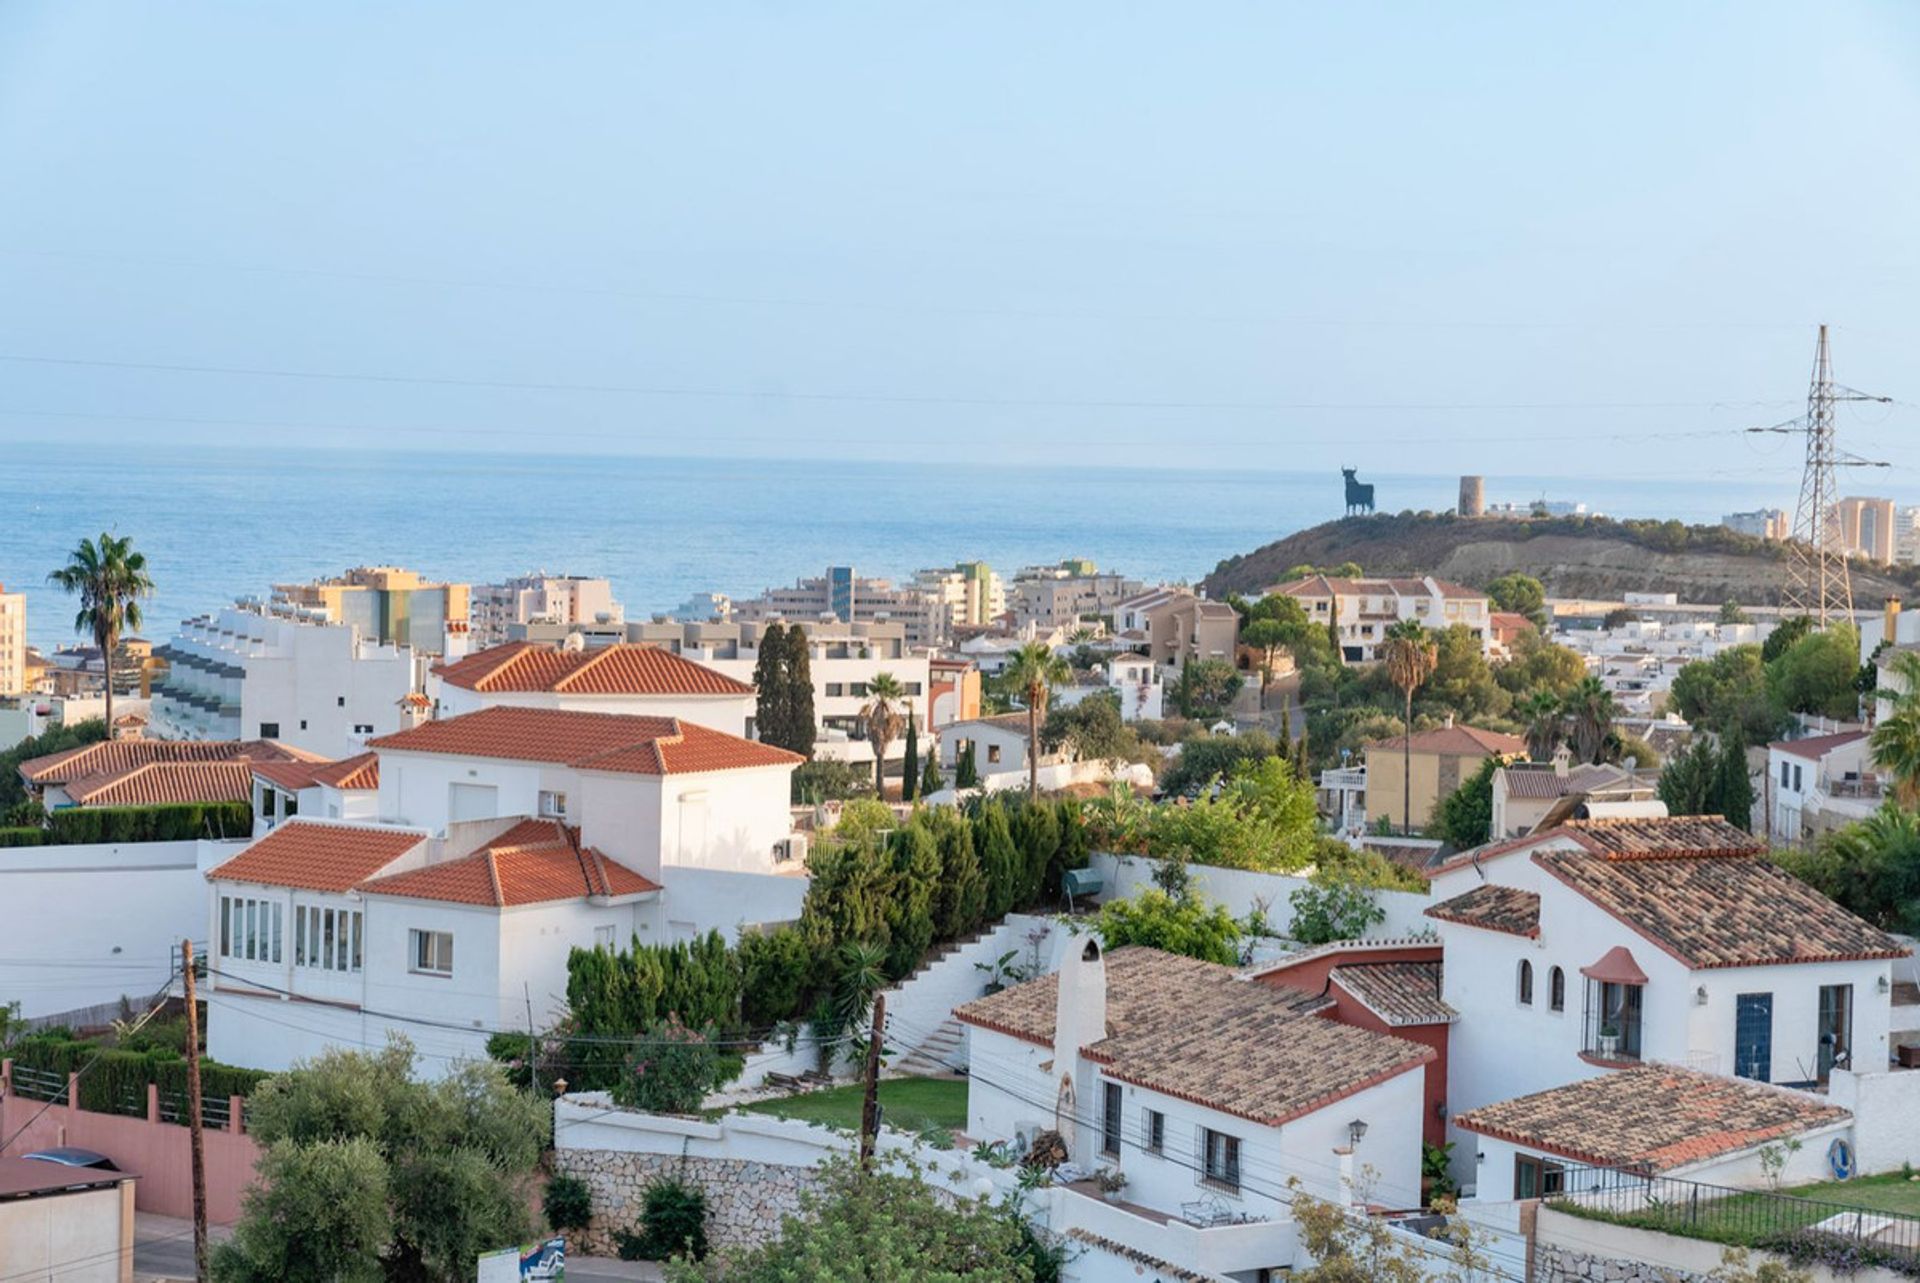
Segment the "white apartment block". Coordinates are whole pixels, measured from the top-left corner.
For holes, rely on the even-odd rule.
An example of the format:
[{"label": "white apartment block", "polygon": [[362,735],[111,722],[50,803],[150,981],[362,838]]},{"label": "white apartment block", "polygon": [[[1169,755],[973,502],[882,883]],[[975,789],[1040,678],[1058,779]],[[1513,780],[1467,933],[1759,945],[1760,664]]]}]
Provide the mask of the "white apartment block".
[{"label": "white apartment block", "polygon": [[1124,602],[1145,592],[1145,584],[1119,574],[1100,572],[1090,560],[1069,559],[1055,566],[1027,567],[1017,573],[1008,595],[1008,606],[1013,614],[1016,627],[1036,626],[1042,629],[1071,628],[1090,623],[1111,623],[1116,609]]},{"label": "white apartment block", "polygon": [[934,595],[915,586],[897,587],[889,580],[858,576],[852,566],[834,566],[818,577],[801,579],[791,588],[769,588],[757,598],[733,602],[731,619],[743,622],[789,620],[807,623],[897,623],[904,627],[907,642],[915,647],[944,645],[950,640],[952,625],[951,609]]},{"label": "white apartment block", "polygon": [[930,608],[944,614],[947,636],[955,629],[987,627],[1006,610],[1006,594],[1000,578],[985,562],[962,562],[951,568],[921,570],[914,575],[912,589],[924,595]]},{"label": "white apartment block", "polygon": [[154,652],[170,666],[165,680],[153,690],[149,735],[159,739],[218,740],[272,739],[334,759],[360,752],[372,737],[395,732],[412,723],[403,703],[419,686],[423,661],[410,647],[374,641],[352,624],[319,622],[236,607],[183,622],[174,639]]},{"label": "white apartment block", "polygon": [[1788,535],[1790,528],[1790,516],[1778,507],[1745,512],[1728,514],[1722,517],[1721,525],[1738,533],[1769,540],[1784,540]]},{"label": "white apartment block", "polygon": [[1336,625],[1345,658],[1350,662],[1371,662],[1390,627],[1401,620],[1416,619],[1429,629],[1442,630],[1457,624],[1466,626],[1481,642],[1484,651],[1493,648],[1490,599],[1475,590],[1429,576],[1418,578],[1352,579],[1316,575],[1270,588],[1267,592],[1291,596],[1300,602],[1312,622]]},{"label": "white apartment block", "polygon": [[608,579],[550,574],[540,571],[498,583],[474,586],[471,596],[472,649],[478,649],[514,640],[513,626],[546,625],[616,628],[624,622],[624,607],[615,600]]},{"label": "white apartment block", "polygon": [[26,601],[23,592],[8,593],[0,584],[0,696],[25,694]]}]

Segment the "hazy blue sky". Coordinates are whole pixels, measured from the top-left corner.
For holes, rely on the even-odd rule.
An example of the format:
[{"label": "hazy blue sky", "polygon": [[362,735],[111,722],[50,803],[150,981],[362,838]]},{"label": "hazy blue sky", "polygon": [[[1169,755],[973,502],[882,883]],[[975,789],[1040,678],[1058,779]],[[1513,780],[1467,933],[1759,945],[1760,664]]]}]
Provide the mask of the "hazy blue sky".
[{"label": "hazy blue sky", "polygon": [[[1795,475],[1793,443],[1730,433],[1799,412],[1817,321],[1833,323],[1840,379],[1920,403],[1920,7],[1905,3],[1373,4],[580,4],[176,2],[141,4],[0,3],[0,357],[0,384],[0,442],[152,440],[317,445],[1029,460],[1546,474]],[[1901,463],[1897,474],[1854,484],[1920,501],[1920,412],[1910,404],[1847,412],[1845,443]],[[260,370],[388,378],[269,378]]]}]

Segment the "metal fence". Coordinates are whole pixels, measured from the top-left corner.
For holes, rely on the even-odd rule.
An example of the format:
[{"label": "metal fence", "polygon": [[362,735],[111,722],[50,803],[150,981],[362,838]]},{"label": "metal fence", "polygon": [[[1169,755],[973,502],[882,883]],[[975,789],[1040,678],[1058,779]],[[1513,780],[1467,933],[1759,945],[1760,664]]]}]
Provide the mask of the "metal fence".
[{"label": "metal fence", "polygon": [[66,1099],[68,1088],[68,1076],[63,1073],[42,1070],[16,1064],[12,1068],[12,1090],[19,1097],[41,1101],[62,1101]]},{"label": "metal fence", "polygon": [[1558,1209],[1632,1226],[1736,1245],[1753,1246],[1804,1235],[1824,1236],[1863,1249],[1920,1258],[1920,1216],[1853,1203],[1800,1197],[1767,1189],[1737,1189],[1670,1177],[1642,1175],[1628,1170],[1570,1166],[1548,1177],[1560,1186],[1548,1199]]},{"label": "metal fence", "polygon": [[[158,1093],[158,1113],[161,1121],[184,1126],[189,1125],[188,1096],[183,1090],[170,1091],[163,1089]],[[231,1122],[231,1102],[229,1097],[202,1093],[202,1115],[203,1127],[225,1130]]]}]

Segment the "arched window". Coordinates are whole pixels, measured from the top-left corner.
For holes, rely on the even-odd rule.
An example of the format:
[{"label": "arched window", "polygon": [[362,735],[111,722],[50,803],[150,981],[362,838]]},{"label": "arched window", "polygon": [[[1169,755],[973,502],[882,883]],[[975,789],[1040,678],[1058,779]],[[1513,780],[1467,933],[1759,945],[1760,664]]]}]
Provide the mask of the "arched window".
[{"label": "arched window", "polygon": [[1530,960],[1522,960],[1519,965],[1518,980],[1518,1000],[1521,1005],[1531,1006],[1533,1002],[1533,970]]},{"label": "arched window", "polygon": [[1565,976],[1561,967],[1555,966],[1550,969],[1549,982],[1549,993],[1550,1009],[1554,1012],[1562,1012],[1565,1008]]}]

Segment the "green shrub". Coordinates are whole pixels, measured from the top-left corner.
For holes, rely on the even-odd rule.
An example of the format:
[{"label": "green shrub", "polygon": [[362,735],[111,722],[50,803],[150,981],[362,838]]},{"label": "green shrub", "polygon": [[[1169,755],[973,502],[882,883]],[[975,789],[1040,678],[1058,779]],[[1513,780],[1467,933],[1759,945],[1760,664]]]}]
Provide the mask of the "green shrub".
[{"label": "green shrub", "polygon": [[611,1094],[617,1104],[652,1112],[685,1114],[697,1111],[707,1093],[720,1087],[739,1071],[739,1057],[723,1057],[714,1043],[713,1030],[689,1028],[673,1015],[666,1020],[644,1028],[631,1047],[618,1078],[612,1083]]},{"label": "green shrub", "polygon": [[638,1232],[616,1231],[614,1237],[618,1254],[622,1260],[665,1260],[679,1255],[701,1260],[707,1254],[706,1209],[704,1190],[664,1177],[650,1185],[645,1192]]},{"label": "green shrub", "polygon": [[1222,905],[1207,905],[1194,898],[1177,898],[1157,889],[1145,889],[1129,899],[1109,901],[1101,907],[1096,926],[1109,951],[1128,945],[1141,945],[1225,965],[1238,963],[1241,927]]},{"label": "green shrub", "polygon": [[47,835],[43,829],[34,827],[0,827],[0,848],[38,846],[45,843]]},{"label": "green shrub", "polygon": [[590,1223],[592,1212],[591,1190],[585,1181],[575,1176],[563,1174],[554,1177],[549,1181],[544,1196],[543,1207],[549,1226],[556,1232],[585,1229]]},{"label": "green shrub", "polygon": [[806,1009],[808,996],[816,985],[816,959],[802,931],[785,925],[769,933],[749,933],[742,936],[736,950],[741,975],[742,1019],[753,1029],[765,1029],[792,1018]]},{"label": "green shrub", "polygon": [[250,836],[253,828],[253,813],[249,802],[223,802],[134,807],[73,807],[56,810],[49,815],[46,843],[56,845],[145,842]]}]

